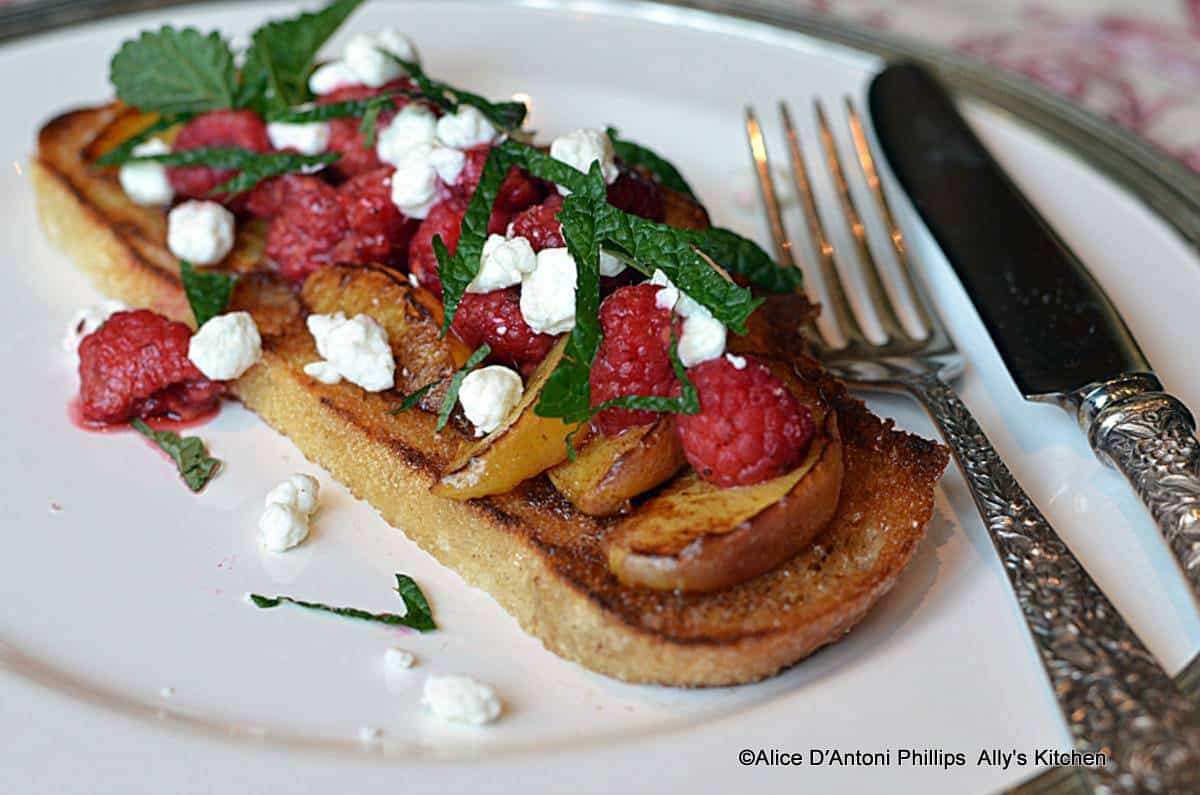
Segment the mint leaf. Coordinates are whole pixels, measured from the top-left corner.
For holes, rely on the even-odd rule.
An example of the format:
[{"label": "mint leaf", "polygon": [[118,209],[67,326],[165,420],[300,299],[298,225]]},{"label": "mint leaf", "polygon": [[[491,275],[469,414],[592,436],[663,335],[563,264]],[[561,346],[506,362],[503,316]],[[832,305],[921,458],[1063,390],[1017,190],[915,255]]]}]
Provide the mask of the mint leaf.
[{"label": "mint leaf", "polygon": [[423,386],[404,398],[399,407],[390,410],[385,413],[393,415],[400,414],[413,408],[418,405],[423,397],[435,386],[440,382],[436,381]]},{"label": "mint leaf", "polygon": [[440,433],[447,424],[457,401],[463,380],[473,370],[491,353],[491,347],[485,343],[475,351],[471,355],[461,368],[455,371],[451,378],[447,392],[439,411],[436,431]]},{"label": "mint leaf", "polygon": [[110,79],[122,101],[143,111],[157,111],[165,113],[200,113],[234,106],[237,87],[237,75],[231,50],[218,33],[203,34],[192,28],[179,30],[165,25],[157,31],[147,31],[123,44],[110,63]]},{"label": "mint leaf", "polygon": [[252,593],[247,596],[255,606],[262,609],[269,609],[288,604],[345,617],[397,626],[405,626],[423,632],[431,631],[436,628],[428,602],[414,581],[405,575],[396,574],[398,586],[395,590],[399,593],[407,609],[406,615],[387,613],[373,613],[355,608],[330,606],[326,604],[296,599],[288,596],[268,597]]},{"label": "mint leaf", "polygon": [[606,133],[612,143],[615,154],[628,165],[642,167],[654,175],[663,186],[694,199],[698,198],[694,191],[674,165],[651,150],[636,143],[620,138],[618,129],[610,126],[606,129]]},{"label": "mint leaf", "polygon": [[414,97],[425,100],[447,112],[455,112],[461,104],[475,107],[495,126],[502,131],[511,132],[520,128],[526,116],[526,108],[523,103],[514,101],[494,103],[481,96],[428,77],[418,63],[404,59],[386,50],[379,50],[402,66],[419,89]]},{"label": "mint leaf", "polygon": [[203,147],[194,149],[181,150],[159,155],[129,156],[119,162],[156,162],[166,166],[203,166],[220,169],[236,169],[240,172],[231,179],[212,189],[208,195],[244,192],[265,179],[284,174],[303,171],[332,163],[340,157],[340,153],[328,152],[316,155],[302,155],[295,152],[284,151],[263,153],[235,147]]},{"label": "mint leaf", "polygon": [[202,326],[211,318],[222,313],[227,306],[237,279],[236,275],[220,273],[215,271],[197,272],[187,260],[180,260],[181,282],[198,327]]},{"label": "mint leaf", "polygon": [[709,310],[715,318],[737,333],[746,334],[745,321],[762,300],[754,298],[750,291],[728,281],[697,253],[688,234],[672,227],[640,218],[604,204],[595,209],[606,218],[604,241],[615,245],[631,259],[642,264],[645,270],[658,269],[663,271],[679,289]]},{"label": "mint leaf", "polygon": [[378,116],[384,104],[378,101],[368,101],[367,106],[362,116],[359,127],[359,131],[363,137],[363,148],[369,150],[374,149],[376,140],[377,126]]},{"label": "mint leaf", "polygon": [[395,589],[400,596],[406,607],[406,613],[405,617],[410,622],[406,625],[422,632],[431,631],[437,628],[433,618],[431,608],[424,594],[414,580],[407,575],[396,573],[397,585]]},{"label": "mint leaf", "polygon": [[133,158],[133,149],[156,134],[186,121],[191,118],[193,114],[172,114],[164,115],[141,131],[99,157],[94,161],[94,165],[101,166],[107,166],[118,165]]},{"label": "mint leaf", "polygon": [[800,268],[779,265],[757,244],[727,229],[716,227],[712,227],[702,230],[684,230],[681,235],[728,271],[745,277],[758,286],[769,291],[779,293],[791,293],[799,291],[803,285],[803,277]]},{"label": "mint leaf", "polygon": [[390,91],[370,98],[348,100],[325,104],[313,105],[300,108],[292,108],[270,111],[264,116],[268,121],[299,124],[325,121],[336,118],[355,117],[362,117],[372,105],[382,103],[404,92]]},{"label": "mint leaf", "polygon": [[601,235],[606,231],[597,224],[605,221],[605,214],[598,209],[604,206],[605,184],[599,165],[595,163],[587,176],[585,185],[565,198],[563,207],[558,216],[569,251],[577,265],[576,319],[561,360],[544,386],[534,413],[547,417],[559,417],[569,424],[582,421],[591,415],[589,373],[602,337],[599,319],[599,251]]},{"label": "mint leaf", "polygon": [[132,427],[152,441],[172,458],[185,482],[193,492],[198,492],[219,469],[222,462],[208,456],[203,441],[197,437],[180,437],[171,431],[154,431],[142,419],[134,418],[131,422]]},{"label": "mint leaf", "polygon": [[243,82],[238,105],[252,108],[262,113],[303,103],[311,98],[307,83],[318,51],[363,0],[339,0],[316,12],[301,14],[294,18],[269,22],[254,32],[242,72]]}]

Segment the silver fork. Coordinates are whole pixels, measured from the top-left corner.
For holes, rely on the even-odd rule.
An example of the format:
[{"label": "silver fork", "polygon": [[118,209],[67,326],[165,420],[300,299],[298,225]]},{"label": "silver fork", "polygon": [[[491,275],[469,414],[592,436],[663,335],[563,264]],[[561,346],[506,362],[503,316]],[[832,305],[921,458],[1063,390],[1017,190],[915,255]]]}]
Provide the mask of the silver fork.
[{"label": "silver fork", "polygon": [[[1012,476],[963,402],[946,382],[962,372],[963,359],[913,273],[904,240],[888,203],[863,126],[851,100],[845,100],[845,117],[854,158],[875,207],[869,218],[882,225],[900,266],[899,297],[913,307],[923,333],[907,332],[888,293],[870,245],[864,216],[851,190],[835,138],[822,102],[814,103],[820,152],[835,188],[837,208],[848,225],[855,257],[842,260],[846,269],[859,265],[868,303],[887,339],[873,342],[858,321],[837,268],[834,249],[820,215],[796,129],[786,103],[779,104],[795,186],[815,251],[816,273],[805,274],[824,283],[831,320],[848,342],[842,346],[812,325],[804,330],[813,350],[831,372],[857,388],[907,392],[918,400],[934,421],[959,466],[1001,561],[1079,753],[1105,753],[1104,765],[1064,778],[1071,789],[1086,785],[1091,792],[1200,792],[1200,721],[1190,705]],[[781,264],[794,265],[797,248],[787,234],[758,116],[748,107],[745,125],[776,252]]]}]

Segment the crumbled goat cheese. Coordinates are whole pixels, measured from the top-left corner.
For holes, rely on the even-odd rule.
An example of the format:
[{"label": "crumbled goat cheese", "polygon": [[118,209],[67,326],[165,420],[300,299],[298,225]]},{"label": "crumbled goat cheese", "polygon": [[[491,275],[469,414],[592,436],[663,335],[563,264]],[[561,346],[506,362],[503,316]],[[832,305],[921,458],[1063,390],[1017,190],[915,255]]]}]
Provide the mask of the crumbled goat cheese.
[{"label": "crumbled goat cheese", "polygon": [[361,33],[354,36],[349,40],[343,52],[343,61],[351,72],[355,74],[360,82],[371,87],[379,87],[406,74],[404,67],[388,55],[388,52],[408,61],[417,61],[416,50],[409,40],[393,28],[387,28],[376,35]]},{"label": "crumbled goat cheese", "polygon": [[575,326],[575,297],[577,286],[577,269],[575,261],[566,248],[553,248],[540,251],[536,256],[536,266],[532,272],[523,276],[520,300],[520,309],[523,317],[532,330],[539,333],[558,334],[570,331]]},{"label": "crumbled goat cheese", "polygon": [[661,270],[655,270],[649,282],[662,287],[656,297],[656,306],[663,309],[672,309],[684,319],[681,333],[678,343],[678,354],[681,362],[686,368],[721,356],[725,350],[727,330],[723,324],[714,318],[709,310],[680,291]]},{"label": "crumbled goat cheese", "polygon": [[280,552],[293,548],[305,540],[309,533],[310,516],[317,510],[319,503],[319,483],[311,476],[297,473],[273,487],[265,498],[265,508],[258,522],[260,544],[269,551]]},{"label": "crumbled goat cheese", "polygon": [[[584,173],[588,172],[593,162],[599,162],[606,183],[611,184],[619,174],[611,142],[605,132],[595,129],[579,129],[553,140],[550,147],[550,155],[555,159],[565,163]],[[568,195],[570,191],[562,186],[556,186],[561,195]]]},{"label": "crumbled goat cheese", "polygon": [[358,77],[344,61],[336,60],[319,66],[309,77],[308,85],[313,94],[320,96],[330,93],[340,88],[360,83]]},{"label": "crumbled goat cheese", "polygon": [[[134,203],[144,206],[164,206],[170,203],[174,196],[174,190],[169,182],[166,167],[156,162],[135,162],[121,165],[118,174],[118,178],[124,192]],[[131,153],[136,156],[145,156],[167,154],[172,150],[162,139],[152,138],[135,146]]]},{"label": "crumbled goat cheese", "polygon": [[260,543],[266,549],[273,552],[283,552],[296,546],[307,538],[309,531],[309,517],[292,504],[274,502],[267,505],[259,519],[258,526]]},{"label": "crumbled goat cheese", "polygon": [[272,122],[267,125],[268,136],[273,147],[279,150],[293,150],[304,155],[318,155],[327,149],[330,137],[330,125],[326,122],[296,123]]},{"label": "crumbled goat cheese", "polygon": [[523,237],[507,238],[497,234],[491,234],[487,239],[482,250],[480,270],[476,276],[466,288],[466,292],[475,293],[485,293],[519,284],[524,276],[533,272],[536,266],[536,256],[529,241]]},{"label": "crumbled goat cheese", "polygon": [[495,430],[501,425],[521,399],[525,390],[520,375],[509,368],[499,365],[492,365],[469,372],[460,386],[459,399],[466,416],[476,427],[476,435],[481,437]]},{"label": "crumbled goat cheese", "polygon": [[743,370],[747,365],[747,360],[743,357],[732,354],[726,354],[725,357],[728,362],[737,370]]},{"label": "crumbled goat cheese", "polygon": [[215,264],[223,259],[233,248],[235,233],[235,217],[229,210],[217,202],[196,200],[189,200],[174,207],[168,214],[168,247],[173,255],[198,266]]},{"label": "crumbled goat cheese", "polygon": [[421,702],[436,716],[444,721],[480,725],[492,722],[499,717],[502,709],[501,704],[492,688],[469,677],[458,675],[432,676],[426,679]]},{"label": "crumbled goat cheese", "polygon": [[466,154],[460,150],[437,144],[431,150],[429,156],[429,162],[438,176],[445,184],[450,185],[456,184],[466,164]]},{"label": "crumbled goat cheese", "polygon": [[391,199],[400,211],[410,218],[425,219],[433,205],[439,201],[438,186],[438,172],[433,162],[433,153],[436,148],[435,144],[422,144],[409,149],[399,160],[391,179]]},{"label": "crumbled goat cheese", "polygon": [[191,338],[187,356],[208,379],[223,381],[238,378],[261,359],[262,351],[260,334],[253,318],[248,312],[240,311],[211,317]]},{"label": "crumbled goat cheese", "polygon": [[276,503],[291,505],[309,517],[315,513],[319,506],[319,498],[320,488],[317,479],[309,475],[297,472],[278,484],[267,493],[264,502],[266,506]]},{"label": "crumbled goat cheese", "polygon": [[391,122],[379,130],[376,146],[376,153],[381,161],[395,166],[409,150],[421,145],[432,145],[436,138],[437,119],[427,107],[415,103],[407,105],[398,112]]},{"label": "crumbled goat cheese", "polygon": [[499,132],[495,127],[481,112],[478,108],[468,105],[461,105],[456,112],[444,115],[437,122],[436,128],[437,136],[446,146],[462,149],[493,143],[499,138]]},{"label": "crumbled goat cheese", "polygon": [[375,392],[393,388],[395,365],[386,330],[371,317],[362,313],[348,320],[342,312],[324,315],[310,315],[307,320],[307,326],[315,341],[318,352],[326,361],[310,363],[304,367],[305,373],[326,383],[337,383],[332,378],[333,373],[368,391]]}]

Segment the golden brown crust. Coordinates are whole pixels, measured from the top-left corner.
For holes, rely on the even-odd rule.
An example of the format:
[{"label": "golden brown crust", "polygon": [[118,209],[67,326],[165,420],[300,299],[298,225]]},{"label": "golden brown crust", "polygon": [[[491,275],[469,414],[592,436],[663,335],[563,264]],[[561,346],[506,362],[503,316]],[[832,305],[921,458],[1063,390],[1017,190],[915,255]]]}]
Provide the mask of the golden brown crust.
[{"label": "golden brown crust", "polygon": [[[235,384],[237,397],[263,418],[431,554],[492,595],[552,651],[606,674],[631,681],[696,686],[751,682],[773,674],[844,634],[894,583],[916,549],[932,511],[933,489],[948,459],[945,450],[876,418],[809,359],[797,360],[804,377],[814,380],[837,413],[844,446],[845,478],[837,515],[815,545],[774,571],[720,593],[683,595],[622,586],[609,571],[602,545],[609,523],[577,513],[542,476],[503,496],[463,503],[431,495],[429,488],[458,445],[455,433],[433,434],[435,418],[424,412],[384,413],[398,402],[397,395],[364,393],[346,384],[325,386],[304,375],[301,366],[317,357],[288,296],[269,279],[246,279],[234,299],[253,310],[264,328],[264,360]],[[184,320],[190,319],[171,256],[165,251],[162,213],[135,207],[124,198],[112,174],[89,170],[79,154],[119,111],[111,106],[64,114],[43,127],[32,169],[41,220],[46,232],[106,294]]]}]

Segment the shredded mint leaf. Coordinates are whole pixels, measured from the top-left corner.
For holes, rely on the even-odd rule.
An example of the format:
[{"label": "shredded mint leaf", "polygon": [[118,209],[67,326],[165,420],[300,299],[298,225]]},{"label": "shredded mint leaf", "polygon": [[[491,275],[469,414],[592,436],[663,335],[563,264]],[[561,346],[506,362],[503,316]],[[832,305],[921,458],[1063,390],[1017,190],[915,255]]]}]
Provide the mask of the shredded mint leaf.
[{"label": "shredded mint leaf", "polygon": [[213,317],[222,313],[228,305],[237,277],[232,274],[226,274],[214,271],[198,272],[187,260],[180,260],[181,281],[198,327]]},{"label": "shredded mint leaf", "polygon": [[461,104],[475,107],[495,126],[502,131],[511,132],[520,128],[526,116],[526,109],[523,103],[514,101],[494,103],[479,95],[449,85],[428,77],[418,63],[404,59],[386,50],[379,50],[403,67],[419,90],[416,97],[431,103],[447,112],[455,112]]},{"label": "shredded mint leaf", "polygon": [[269,22],[254,32],[242,72],[243,83],[239,95],[239,106],[253,108],[261,113],[283,109],[305,102],[311,98],[307,83],[318,51],[362,2],[362,0],[339,0],[316,12],[301,14],[294,18]]},{"label": "shredded mint leaf", "polygon": [[362,117],[371,104],[392,98],[401,92],[390,91],[384,94],[363,99],[348,100],[325,104],[310,105],[303,107],[270,111],[264,116],[268,121],[298,124],[326,121],[332,119],[350,117]]},{"label": "shredded mint leaf", "polygon": [[155,162],[168,166],[204,166],[221,169],[237,169],[240,173],[210,191],[210,195],[244,192],[266,179],[288,173],[298,172],[329,164],[340,158],[340,153],[328,152],[316,155],[304,155],[287,151],[262,153],[235,147],[203,147],[194,149],[181,150],[160,155],[130,156],[120,162]]},{"label": "shredded mint leaf", "polygon": [[377,126],[378,116],[384,104],[378,98],[373,98],[368,101],[360,122],[359,131],[363,136],[363,148],[369,150],[374,149],[377,135]]},{"label": "shredded mint leaf", "polygon": [[330,606],[322,603],[301,600],[286,596],[268,597],[252,593],[248,595],[254,605],[262,609],[276,608],[284,603],[345,617],[397,626],[404,626],[424,632],[436,629],[430,608],[426,599],[414,581],[405,575],[396,574],[398,586],[395,590],[399,593],[407,609],[406,615],[387,613],[373,613],[355,608]]},{"label": "shredded mint leaf", "polygon": [[745,277],[758,286],[769,291],[779,293],[791,293],[799,291],[803,285],[803,277],[800,268],[780,266],[757,244],[727,229],[716,227],[712,227],[702,230],[682,230],[682,236],[728,271]]},{"label": "shredded mint leaf", "polygon": [[123,44],[110,63],[110,79],[122,101],[143,111],[157,111],[168,114],[185,113],[200,113],[234,106],[237,87],[237,74],[232,53],[227,43],[215,32],[206,35],[192,28],[180,30],[165,25],[157,31],[147,31]]},{"label": "shredded mint leaf", "polygon": [[134,157],[132,153],[134,148],[152,137],[156,134],[186,121],[191,118],[193,114],[164,114],[157,120],[141,131],[99,157],[93,163],[98,166],[107,166],[118,165]]},{"label": "shredded mint leaf", "polygon": [[696,199],[697,197],[694,191],[674,165],[651,150],[634,142],[620,138],[618,129],[610,126],[606,129],[606,133],[612,143],[615,154],[628,165],[643,167],[656,177],[661,184],[670,189]]},{"label": "shredded mint leaf", "polygon": [[397,585],[395,589],[400,596],[406,607],[406,613],[405,618],[410,620],[407,626],[422,632],[431,631],[437,628],[433,618],[431,608],[424,594],[414,580],[407,575],[396,573]]},{"label": "shredded mint leaf", "polygon": [[439,411],[436,431],[440,433],[448,423],[450,417],[456,404],[463,380],[473,370],[491,353],[491,346],[485,343],[475,351],[471,355],[461,368],[456,371],[451,378],[447,392]]},{"label": "shredded mint leaf", "polygon": [[421,387],[409,395],[404,398],[400,406],[387,412],[388,414],[395,415],[408,411],[418,405],[423,397],[435,386],[440,382],[435,381]]},{"label": "shredded mint leaf", "polygon": [[132,427],[152,441],[172,458],[185,482],[193,492],[198,492],[219,469],[222,462],[208,456],[203,441],[197,437],[180,437],[171,431],[154,431],[142,419],[134,418],[131,422]]}]

